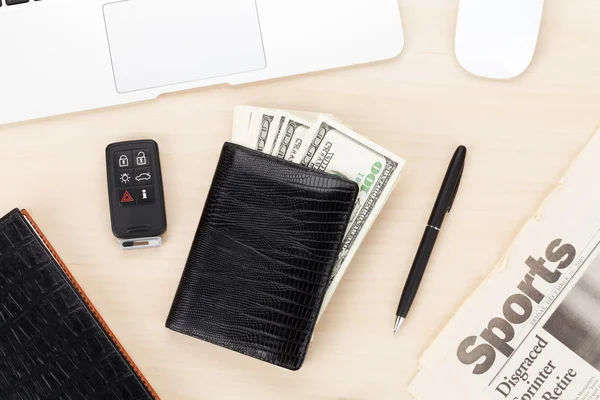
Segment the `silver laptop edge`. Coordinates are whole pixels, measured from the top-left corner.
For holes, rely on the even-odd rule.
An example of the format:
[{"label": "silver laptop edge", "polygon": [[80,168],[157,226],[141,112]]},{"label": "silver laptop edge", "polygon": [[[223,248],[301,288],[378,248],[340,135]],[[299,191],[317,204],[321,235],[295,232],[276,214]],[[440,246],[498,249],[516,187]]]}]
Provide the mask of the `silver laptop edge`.
[{"label": "silver laptop edge", "polygon": [[0,124],[4,124],[152,99],[164,93],[222,84],[235,85],[393,58],[402,51],[404,44],[400,14],[397,0],[227,0],[177,0],[166,4],[157,0],[108,1],[104,0],[46,0],[0,7],[0,37],[11,38],[0,43],[1,70],[0,81]]}]

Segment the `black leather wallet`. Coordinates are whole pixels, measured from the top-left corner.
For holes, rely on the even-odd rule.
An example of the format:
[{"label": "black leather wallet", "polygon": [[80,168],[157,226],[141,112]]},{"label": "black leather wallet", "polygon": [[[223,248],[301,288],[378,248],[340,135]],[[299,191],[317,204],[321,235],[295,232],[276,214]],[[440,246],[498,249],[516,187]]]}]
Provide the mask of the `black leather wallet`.
[{"label": "black leather wallet", "polygon": [[0,399],[87,399],[142,400],[159,398],[130,358],[32,219],[26,211],[14,210],[0,220]]},{"label": "black leather wallet", "polygon": [[303,363],[327,287],[358,193],[358,184],[346,179],[317,171],[230,143],[225,143],[186,266],[166,324],[168,328],[288,369],[297,370]]}]

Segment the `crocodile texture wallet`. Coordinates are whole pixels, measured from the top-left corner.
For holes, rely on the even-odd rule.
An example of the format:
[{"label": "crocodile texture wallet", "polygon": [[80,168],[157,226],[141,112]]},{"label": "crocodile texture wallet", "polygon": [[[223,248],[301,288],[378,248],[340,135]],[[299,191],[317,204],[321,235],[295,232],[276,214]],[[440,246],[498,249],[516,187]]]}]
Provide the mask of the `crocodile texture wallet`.
[{"label": "crocodile texture wallet", "polygon": [[297,370],[303,363],[325,292],[355,203],[358,190],[357,184],[346,179],[317,171],[230,143],[225,143],[188,260],[167,321],[168,328],[288,369]]},{"label": "crocodile texture wallet", "polygon": [[14,210],[0,220],[0,399],[64,399],[68,400],[115,399],[158,399],[158,397],[119,343],[26,211]]}]

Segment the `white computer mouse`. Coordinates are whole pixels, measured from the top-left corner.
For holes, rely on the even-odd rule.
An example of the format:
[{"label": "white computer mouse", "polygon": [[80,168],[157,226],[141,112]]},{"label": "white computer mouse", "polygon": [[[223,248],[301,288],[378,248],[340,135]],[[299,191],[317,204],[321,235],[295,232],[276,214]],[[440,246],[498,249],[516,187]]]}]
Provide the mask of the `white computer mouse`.
[{"label": "white computer mouse", "polygon": [[541,22],[544,0],[460,0],[456,34],[455,50],[456,56],[461,66],[466,70],[476,75],[490,78],[503,79],[516,77],[525,71],[533,58]]}]

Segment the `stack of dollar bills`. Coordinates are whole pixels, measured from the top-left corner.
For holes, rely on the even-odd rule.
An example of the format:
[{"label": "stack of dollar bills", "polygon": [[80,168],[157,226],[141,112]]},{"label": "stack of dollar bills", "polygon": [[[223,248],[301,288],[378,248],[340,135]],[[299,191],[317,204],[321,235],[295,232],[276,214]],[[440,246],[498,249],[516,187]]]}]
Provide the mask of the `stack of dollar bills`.
[{"label": "stack of dollar bills", "polygon": [[321,310],[322,315],[358,248],[395,187],[405,162],[403,159],[379,146],[346,127],[330,115],[314,113],[269,109],[247,106],[235,107],[232,142],[285,160],[318,170],[341,176],[356,182],[360,189],[355,208],[344,239]]}]

